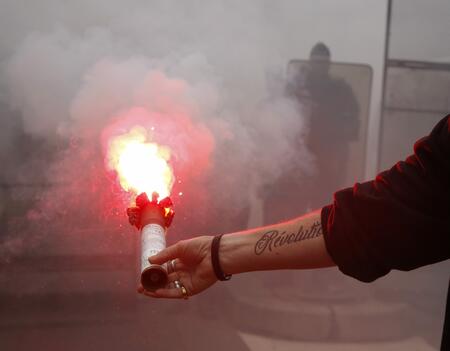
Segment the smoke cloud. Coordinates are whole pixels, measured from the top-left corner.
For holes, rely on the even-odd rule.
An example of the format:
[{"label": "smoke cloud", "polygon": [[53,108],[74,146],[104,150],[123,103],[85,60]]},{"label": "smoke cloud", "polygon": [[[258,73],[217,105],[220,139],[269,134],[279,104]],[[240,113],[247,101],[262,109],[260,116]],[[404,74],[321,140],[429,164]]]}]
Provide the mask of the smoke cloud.
[{"label": "smoke cloud", "polygon": [[176,181],[173,191],[177,211],[183,214],[176,221],[176,239],[210,231],[234,229],[233,219],[253,206],[249,201],[262,186],[273,183],[286,168],[294,165],[302,171],[298,175],[311,173],[313,169],[312,157],[304,145],[303,138],[307,132],[307,121],[302,117],[301,106],[284,96],[284,66],[274,41],[276,31],[268,24],[264,8],[236,2],[227,3],[227,12],[221,2],[188,5],[175,2],[155,2],[150,6],[138,5],[126,14],[119,13],[120,6],[118,1],[105,10],[112,17],[80,29],[72,23],[26,33],[2,63],[2,74],[5,79],[3,99],[11,113],[16,113],[25,135],[46,145],[21,162],[16,162],[9,179],[29,183],[38,181],[51,185],[34,193],[34,202],[25,215],[35,229],[24,237],[18,234],[24,228],[16,223],[9,223],[10,235],[3,239],[2,251],[17,251],[23,241],[38,242],[50,232],[64,232],[73,228],[101,223],[121,227],[125,221],[123,211],[129,201],[108,174],[104,166],[102,145],[106,134],[138,124],[154,129],[154,140],[172,149]]}]

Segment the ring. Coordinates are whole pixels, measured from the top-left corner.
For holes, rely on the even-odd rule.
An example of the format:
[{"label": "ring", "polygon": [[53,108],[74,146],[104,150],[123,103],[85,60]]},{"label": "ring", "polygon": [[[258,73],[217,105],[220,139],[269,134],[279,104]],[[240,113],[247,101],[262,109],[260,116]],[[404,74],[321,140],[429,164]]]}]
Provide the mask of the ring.
[{"label": "ring", "polygon": [[174,259],[170,261],[171,265],[172,271],[175,272],[175,265],[176,259]]},{"label": "ring", "polygon": [[181,283],[179,280],[176,280],[172,283],[174,283],[175,287],[176,288],[181,290],[183,299],[188,299],[189,296],[187,290]]},{"label": "ring", "polygon": [[167,267],[168,273],[171,273],[175,271],[175,259],[171,260],[167,262]]},{"label": "ring", "polygon": [[181,287],[181,291],[183,295],[183,299],[187,300],[189,296],[187,292],[187,290],[182,284]]}]

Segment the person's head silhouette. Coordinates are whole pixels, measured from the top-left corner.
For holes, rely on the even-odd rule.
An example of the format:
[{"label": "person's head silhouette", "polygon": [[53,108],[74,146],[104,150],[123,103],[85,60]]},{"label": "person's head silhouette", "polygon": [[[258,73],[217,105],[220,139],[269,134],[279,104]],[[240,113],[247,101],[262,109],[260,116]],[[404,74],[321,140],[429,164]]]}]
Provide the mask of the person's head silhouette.
[{"label": "person's head silhouette", "polygon": [[311,49],[310,56],[310,72],[313,77],[323,77],[328,75],[329,68],[330,64],[331,54],[329,49],[323,42],[319,42]]}]

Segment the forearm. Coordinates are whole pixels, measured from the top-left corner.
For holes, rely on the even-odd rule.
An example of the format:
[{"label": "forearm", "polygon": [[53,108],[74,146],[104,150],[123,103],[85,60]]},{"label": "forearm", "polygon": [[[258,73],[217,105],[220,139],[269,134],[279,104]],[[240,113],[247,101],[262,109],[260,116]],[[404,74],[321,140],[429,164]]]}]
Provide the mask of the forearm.
[{"label": "forearm", "polygon": [[253,229],[247,231],[224,235],[221,240],[219,255],[220,261],[223,271],[227,274],[232,274],[262,270],[289,269],[305,269],[335,266],[326,249],[323,236],[319,210],[306,215],[286,222]]}]

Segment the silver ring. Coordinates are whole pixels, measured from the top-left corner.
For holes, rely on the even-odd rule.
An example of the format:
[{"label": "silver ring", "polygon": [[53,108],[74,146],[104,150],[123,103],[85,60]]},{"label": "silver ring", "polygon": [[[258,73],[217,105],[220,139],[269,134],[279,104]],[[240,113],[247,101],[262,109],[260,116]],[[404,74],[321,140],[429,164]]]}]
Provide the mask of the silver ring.
[{"label": "silver ring", "polygon": [[176,267],[175,265],[176,259],[174,259],[170,261],[172,270],[172,272],[175,272]]},{"label": "silver ring", "polygon": [[182,286],[180,281],[179,280],[175,280],[174,282],[175,288],[180,289],[181,289]]}]

